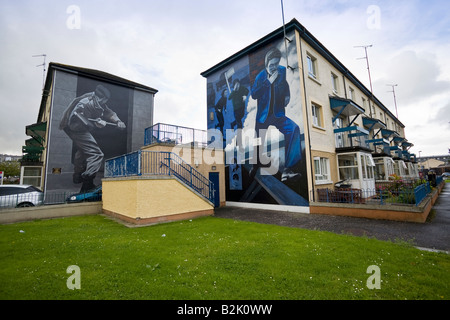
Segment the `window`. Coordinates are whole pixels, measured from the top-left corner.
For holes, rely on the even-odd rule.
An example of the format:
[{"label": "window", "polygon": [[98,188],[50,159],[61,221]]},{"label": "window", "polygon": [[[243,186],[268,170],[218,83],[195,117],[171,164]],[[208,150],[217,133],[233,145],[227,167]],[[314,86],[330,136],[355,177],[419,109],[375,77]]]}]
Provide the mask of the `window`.
[{"label": "window", "polygon": [[371,117],[376,117],[376,110],[374,105],[372,103],[371,108]]},{"label": "window", "polygon": [[331,73],[331,81],[333,92],[333,93],[337,94],[338,92],[338,77],[333,73]]},{"label": "window", "polygon": [[321,183],[326,183],[330,182],[330,178],[329,171],[330,173],[329,164],[329,159],[327,158],[318,157],[314,157],[315,178],[315,182],[320,184]]},{"label": "window", "polygon": [[395,163],[393,159],[391,158],[386,158],[386,168],[387,170],[386,179],[390,176],[394,174],[395,172],[395,168],[394,170],[395,164]]},{"label": "window", "polygon": [[21,168],[22,172],[21,179],[21,184],[27,184],[32,185],[38,187],[40,187],[41,183],[42,167],[33,167],[29,166],[31,167],[23,167]]},{"label": "window", "polygon": [[[336,147],[337,148],[343,148],[344,146],[344,133],[342,132],[338,132],[340,133],[335,133]],[[335,129],[339,129],[343,127],[343,122],[342,118],[337,118],[334,123],[334,127]]]},{"label": "window", "polygon": [[362,98],[362,106],[365,110],[366,108],[366,99],[364,98]]},{"label": "window", "polygon": [[378,159],[374,159],[376,165],[375,168],[375,179],[378,180],[385,180],[386,178],[385,166],[383,158],[376,158]]},{"label": "window", "polygon": [[362,171],[363,179],[373,179],[374,177],[374,170],[375,164],[373,159],[371,155],[366,154],[362,154],[360,155],[361,161],[361,167]]},{"label": "window", "polygon": [[309,53],[307,56],[308,72],[309,76],[310,76],[315,79],[317,79],[317,62],[316,58],[312,57]]},{"label": "window", "polygon": [[354,89],[350,87],[349,88],[349,99],[354,100]]},{"label": "window", "polygon": [[359,179],[358,162],[358,158],[356,153],[352,154],[348,154],[338,155],[338,159],[339,175],[341,180],[354,179]]},{"label": "window", "polygon": [[323,127],[322,118],[322,111],[320,106],[313,103],[312,104],[312,109],[313,125],[319,127]]},{"label": "window", "polygon": [[400,160],[395,162],[394,163],[394,170],[396,175],[401,176],[405,176],[405,170],[406,166],[404,162],[405,161]]}]

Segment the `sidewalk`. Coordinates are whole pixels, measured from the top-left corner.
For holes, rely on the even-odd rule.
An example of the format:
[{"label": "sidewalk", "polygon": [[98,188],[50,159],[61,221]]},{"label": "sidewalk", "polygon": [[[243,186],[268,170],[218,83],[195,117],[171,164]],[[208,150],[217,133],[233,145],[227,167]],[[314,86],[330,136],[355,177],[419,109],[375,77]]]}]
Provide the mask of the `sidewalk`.
[{"label": "sidewalk", "polygon": [[406,241],[417,247],[422,248],[446,251],[450,253],[450,183],[447,183],[438,198],[427,222],[423,223],[403,222],[336,216],[331,216],[253,209],[230,207],[216,208],[214,216],[218,217],[225,218],[291,227],[325,231],[341,234],[351,234],[357,236],[365,236],[387,241]]}]

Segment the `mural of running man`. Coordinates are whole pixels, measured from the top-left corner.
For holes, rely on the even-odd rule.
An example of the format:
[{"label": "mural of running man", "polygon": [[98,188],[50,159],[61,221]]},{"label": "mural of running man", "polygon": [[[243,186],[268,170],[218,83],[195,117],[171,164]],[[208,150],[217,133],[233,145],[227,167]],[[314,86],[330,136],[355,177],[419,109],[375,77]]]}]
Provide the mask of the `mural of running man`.
[{"label": "mural of running man", "polygon": [[126,127],[125,123],[121,121],[115,112],[108,108],[107,103],[111,95],[109,90],[102,85],[98,85],[94,92],[90,92],[78,97],[70,103],[64,114],[60,124],[60,129],[64,131],[72,140],[76,148],[76,151],[73,162],[74,166],[73,182],[77,184],[82,182],[81,193],[95,188],[93,181],[102,164],[104,159],[104,155],[92,133],[95,129],[101,129],[108,125],[115,127],[123,131]]}]

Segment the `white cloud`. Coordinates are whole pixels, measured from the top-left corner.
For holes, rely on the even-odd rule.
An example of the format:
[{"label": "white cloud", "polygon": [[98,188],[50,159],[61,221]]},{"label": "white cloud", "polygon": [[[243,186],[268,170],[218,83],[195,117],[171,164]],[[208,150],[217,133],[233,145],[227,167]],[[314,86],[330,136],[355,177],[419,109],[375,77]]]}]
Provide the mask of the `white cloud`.
[{"label": "white cloud", "polygon": [[[206,128],[206,80],[199,74],[282,25],[280,1],[268,0],[231,1],[221,2],[206,0],[130,1],[111,1],[103,2],[78,0],[71,3],[47,0],[43,1],[0,2],[0,40],[2,44],[0,55],[0,108],[2,116],[0,120],[0,153],[20,154],[25,140],[25,126],[35,122],[40,102],[42,82],[42,69],[35,66],[43,62],[31,55],[47,53],[47,62],[52,61],[105,71],[158,89],[155,99],[155,120],[199,128]],[[363,56],[363,51],[353,47],[359,45],[374,44],[369,53],[375,95],[392,110],[392,96],[386,83],[398,83],[399,119],[406,125],[407,137],[423,154],[447,153],[448,127],[439,115],[448,109],[449,96],[445,92],[450,80],[450,62],[448,54],[450,48],[448,2],[444,0],[426,1],[325,0],[321,1],[284,0],[286,23],[295,17],[348,68],[367,86],[369,86],[365,62],[357,59]],[[70,31],[65,24],[69,16],[66,11],[70,3],[80,7],[80,29]],[[371,17],[367,10],[372,4],[380,8],[379,28],[370,28],[367,21]],[[436,121],[442,125],[439,132],[433,131]],[[427,127],[429,131],[419,130],[419,126]],[[422,106],[429,111],[424,117]],[[434,137],[447,137],[444,142]]]}]

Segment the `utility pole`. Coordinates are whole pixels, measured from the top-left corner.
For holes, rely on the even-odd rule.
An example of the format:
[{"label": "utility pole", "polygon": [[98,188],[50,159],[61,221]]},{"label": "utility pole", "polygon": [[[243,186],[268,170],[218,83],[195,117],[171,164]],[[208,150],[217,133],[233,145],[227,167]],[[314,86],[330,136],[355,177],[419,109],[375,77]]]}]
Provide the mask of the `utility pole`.
[{"label": "utility pole", "polygon": [[398,115],[397,106],[395,92],[395,86],[399,86],[396,84],[389,84],[386,86],[390,86],[392,87],[392,91],[388,91],[391,92],[393,92],[394,102],[396,112],[396,116],[398,120]]}]

